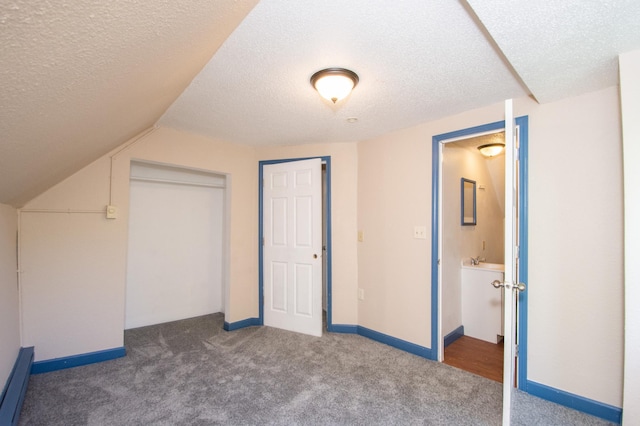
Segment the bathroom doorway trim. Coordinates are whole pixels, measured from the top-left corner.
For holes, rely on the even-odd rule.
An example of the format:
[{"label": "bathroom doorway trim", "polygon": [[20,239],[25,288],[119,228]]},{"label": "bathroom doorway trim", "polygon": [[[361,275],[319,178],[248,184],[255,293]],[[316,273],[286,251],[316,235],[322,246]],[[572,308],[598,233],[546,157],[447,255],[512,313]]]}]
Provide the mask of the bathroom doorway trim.
[{"label": "bathroom doorway trim", "polygon": [[[439,349],[442,344],[442,331],[440,327],[440,311],[441,307],[439,283],[441,235],[440,216],[441,208],[440,203],[441,181],[441,152],[442,144],[448,141],[476,136],[480,134],[492,133],[505,129],[505,124],[504,120],[433,136],[432,141],[432,209],[431,284],[431,340],[432,356],[434,360],[438,360]],[[516,117],[516,124],[519,134],[519,148],[518,157],[519,163],[518,178],[520,183],[518,196],[519,224],[519,263],[520,281],[528,284],[528,116]],[[528,292],[523,292],[520,296],[520,302],[518,308],[518,337],[519,353],[517,361],[517,383],[520,390],[527,391],[527,344]]]}]

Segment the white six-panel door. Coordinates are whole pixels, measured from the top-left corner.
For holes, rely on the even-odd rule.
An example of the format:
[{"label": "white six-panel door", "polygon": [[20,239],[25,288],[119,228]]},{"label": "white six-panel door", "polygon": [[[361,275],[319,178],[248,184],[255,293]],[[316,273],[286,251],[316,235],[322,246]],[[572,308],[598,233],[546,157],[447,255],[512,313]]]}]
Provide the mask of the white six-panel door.
[{"label": "white six-panel door", "polygon": [[265,325],[317,336],[322,335],[322,226],[321,159],[312,159],[265,165],[263,169],[263,274],[264,320]]}]

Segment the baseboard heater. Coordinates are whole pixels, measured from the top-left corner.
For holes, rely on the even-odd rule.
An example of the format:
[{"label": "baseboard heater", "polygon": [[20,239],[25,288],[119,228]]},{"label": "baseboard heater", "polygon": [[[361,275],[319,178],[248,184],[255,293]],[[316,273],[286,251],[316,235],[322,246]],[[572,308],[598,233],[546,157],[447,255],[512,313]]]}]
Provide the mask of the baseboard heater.
[{"label": "baseboard heater", "polygon": [[13,426],[18,424],[20,413],[26,392],[34,356],[34,347],[20,348],[20,350],[14,367],[9,377],[5,388],[3,392],[0,396],[0,426]]}]

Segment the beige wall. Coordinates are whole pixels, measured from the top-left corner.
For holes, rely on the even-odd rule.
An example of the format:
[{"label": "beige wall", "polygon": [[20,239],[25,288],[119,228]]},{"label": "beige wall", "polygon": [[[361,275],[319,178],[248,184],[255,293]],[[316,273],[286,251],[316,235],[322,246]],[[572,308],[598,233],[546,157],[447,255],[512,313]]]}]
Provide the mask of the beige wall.
[{"label": "beige wall", "polygon": [[[129,168],[131,159],[140,159],[227,174],[231,187],[229,267],[229,303],[225,319],[230,322],[257,316],[257,167],[253,149],[210,139],[166,128],[160,128],[126,144],[88,166],[27,204],[22,211],[21,250],[24,269],[22,276],[24,335],[25,345],[36,345],[36,361],[123,346],[129,189]],[[111,204],[118,206],[118,218],[110,221],[101,212],[110,201],[110,182],[112,189]],[[110,181],[111,159],[113,156],[113,176]],[[71,213],[52,212],[71,210]]]},{"label": "beige wall", "polygon": [[[35,345],[39,359],[83,353],[122,345],[126,261],[129,164],[131,157],[228,174],[232,189],[230,235],[230,294],[227,321],[233,322],[258,315],[257,291],[257,191],[258,160],[330,155],[332,159],[334,323],[357,324],[428,348],[431,344],[430,237],[425,240],[413,239],[413,226],[425,226],[430,234],[431,214],[431,136],[504,119],[502,104],[496,104],[357,143],[250,149],[162,127],[113,154],[112,203],[119,207],[119,218],[108,222],[101,213],[57,213],[32,211],[46,209],[102,210],[109,203],[110,169],[109,155],[102,158],[29,203],[21,215],[23,222],[24,256],[23,290],[24,344]],[[528,379],[618,407],[622,401],[622,165],[618,94],[616,87],[541,106],[526,98],[515,101],[515,115],[530,115],[529,231],[530,243]],[[364,289],[364,301],[357,301],[357,287]],[[364,232],[364,242],[357,243],[357,230]]]},{"label": "beige wall", "polygon": [[332,234],[332,324],[357,324],[357,284],[358,280],[357,259],[357,171],[358,167],[357,148],[356,143],[342,143],[338,144],[323,144],[281,147],[266,147],[258,149],[258,160],[284,159],[310,157],[331,156],[331,195],[332,209],[331,214]]},{"label": "beige wall", "polygon": [[423,132],[422,127],[396,132],[370,141],[358,143],[358,228],[364,233],[364,241],[359,243],[358,258],[359,287],[364,290],[365,299],[359,302],[358,321],[359,325],[423,346],[430,347],[430,239],[413,239],[414,226],[425,226],[429,231],[431,220],[430,208],[431,162],[431,134]]},{"label": "beige wall", "polygon": [[17,212],[14,208],[0,203],[0,343],[0,390],[3,389],[17,358],[20,347],[19,304],[16,265]]},{"label": "beige wall", "polygon": [[[503,119],[503,106],[499,104],[394,132],[358,144],[358,229],[364,231],[365,241],[359,244],[358,257],[358,267],[359,287],[365,290],[365,300],[359,302],[358,323],[363,326],[426,347],[431,347],[431,188],[431,164],[432,136]],[[422,240],[413,238],[413,230],[415,225],[427,227],[428,239]]]},{"label": "beige wall", "polygon": [[635,51],[620,56],[621,101],[624,148],[625,234],[625,327],[624,401],[623,424],[628,425],[640,424],[640,380],[640,314],[640,272],[637,267],[640,254],[640,198],[639,194],[640,182],[640,129],[640,79],[640,51]]},{"label": "beige wall", "polygon": [[[529,115],[529,219],[529,379],[562,390],[620,407],[622,402],[623,297],[622,292],[622,206],[621,141],[617,87],[541,106],[526,98],[515,100],[515,115]],[[359,324],[430,348],[431,283],[430,240],[415,240],[412,236],[413,225],[431,224],[431,138],[435,135],[504,119],[503,104],[496,104],[359,143],[358,206],[358,227],[365,232],[365,242],[360,244],[358,264],[359,287],[366,289],[366,299],[359,304]]]},{"label": "beige wall", "polygon": [[618,87],[608,89],[530,109],[529,233],[529,379],[556,388],[620,407],[622,402],[623,303],[622,210],[622,161]]}]

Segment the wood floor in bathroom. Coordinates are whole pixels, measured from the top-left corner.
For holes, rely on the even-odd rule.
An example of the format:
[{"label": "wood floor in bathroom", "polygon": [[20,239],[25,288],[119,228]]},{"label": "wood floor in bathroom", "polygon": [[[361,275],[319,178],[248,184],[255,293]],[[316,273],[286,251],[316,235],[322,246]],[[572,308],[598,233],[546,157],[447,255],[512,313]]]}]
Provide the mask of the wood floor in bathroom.
[{"label": "wood floor in bathroom", "polygon": [[444,355],[444,363],[498,382],[502,383],[503,379],[503,364],[504,346],[502,342],[498,344],[494,344],[478,339],[467,336],[462,336],[445,348]]}]

